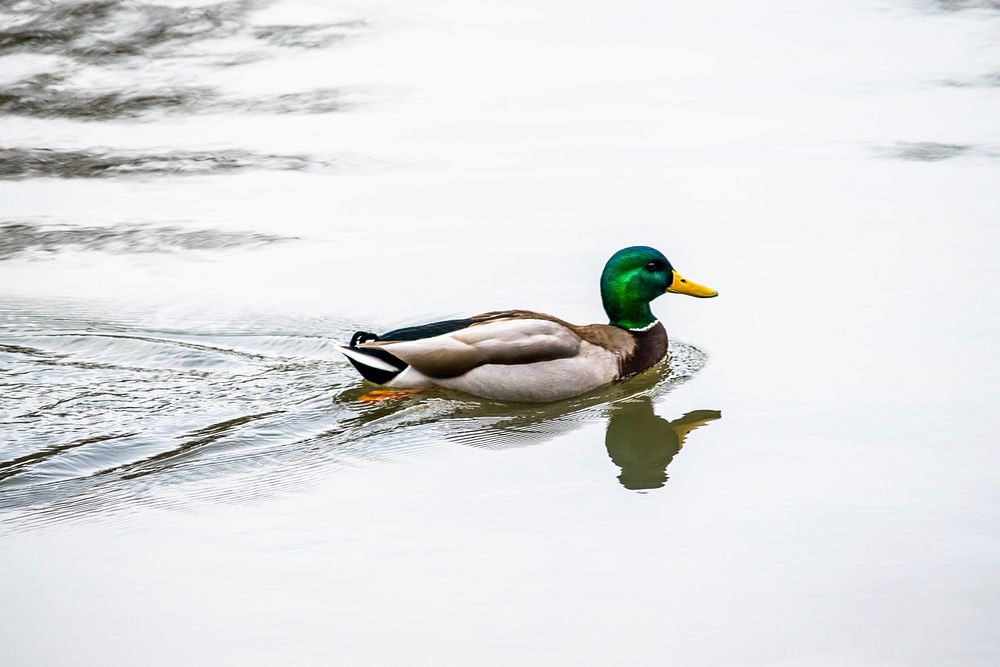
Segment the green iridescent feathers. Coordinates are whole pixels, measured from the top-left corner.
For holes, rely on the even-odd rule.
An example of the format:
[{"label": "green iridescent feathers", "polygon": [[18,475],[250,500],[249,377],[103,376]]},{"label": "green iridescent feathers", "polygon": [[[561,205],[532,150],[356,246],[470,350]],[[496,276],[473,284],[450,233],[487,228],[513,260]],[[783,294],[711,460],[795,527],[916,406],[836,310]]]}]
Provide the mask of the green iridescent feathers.
[{"label": "green iridescent feathers", "polygon": [[662,295],[673,281],[673,267],[663,254],[653,248],[645,246],[634,246],[620,250],[609,259],[602,272],[600,284],[602,301],[611,325],[627,329],[644,329],[656,321],[649,305],[652,300]]}]

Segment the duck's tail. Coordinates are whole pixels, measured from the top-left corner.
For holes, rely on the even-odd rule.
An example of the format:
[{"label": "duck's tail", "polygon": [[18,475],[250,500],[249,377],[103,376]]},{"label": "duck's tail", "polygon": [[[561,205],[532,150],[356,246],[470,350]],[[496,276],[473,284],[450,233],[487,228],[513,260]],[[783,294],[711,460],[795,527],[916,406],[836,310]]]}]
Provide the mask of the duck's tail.
[{"label": "duck's tail", "polygon": [[359,344],[380,340],[378,336],[370,332],[358,331],[353,334],[348,345],[337,345],[339,350],[365,379],[377,384],[386,385],[407,368],[407,364],[384,349],[376,348],[359,348]]}]

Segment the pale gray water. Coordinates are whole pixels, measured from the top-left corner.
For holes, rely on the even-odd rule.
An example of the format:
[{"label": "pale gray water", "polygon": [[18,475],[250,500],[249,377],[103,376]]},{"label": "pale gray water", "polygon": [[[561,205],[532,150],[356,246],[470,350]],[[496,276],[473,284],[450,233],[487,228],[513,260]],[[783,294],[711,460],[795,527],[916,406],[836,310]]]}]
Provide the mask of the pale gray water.
[{"label": "pale gray water", "polygon": [[[996,449],[1000,319],[1000,85],[1000,10],[991,2],[568,3],[322,2],[0,2],[0,654],[3,664],[571,664],[992,665],[1000,661],[1000,452]],[[496,405],[442,394],[373,405],[356,400],[366,390],[333,347],[351,333],[506,307],[539,308],[578,322],[602,320],[596,280],[607,255],[635,242],[660,247],[684,275],[721,291],[709,302],[668,295],[653,305],[673,338],[670,365],[604,392],[549,406]]]}]

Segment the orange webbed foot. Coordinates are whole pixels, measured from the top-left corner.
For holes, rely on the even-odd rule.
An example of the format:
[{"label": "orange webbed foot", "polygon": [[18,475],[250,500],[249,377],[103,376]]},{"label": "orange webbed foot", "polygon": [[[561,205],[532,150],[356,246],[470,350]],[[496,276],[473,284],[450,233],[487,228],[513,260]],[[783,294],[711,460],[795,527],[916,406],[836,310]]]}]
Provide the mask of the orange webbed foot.
[{"label": "orange webbed foot", "polygon": [[374,389],[356,399],[362,402],[373,402],[403,398],[428,391],[431,389]]}]

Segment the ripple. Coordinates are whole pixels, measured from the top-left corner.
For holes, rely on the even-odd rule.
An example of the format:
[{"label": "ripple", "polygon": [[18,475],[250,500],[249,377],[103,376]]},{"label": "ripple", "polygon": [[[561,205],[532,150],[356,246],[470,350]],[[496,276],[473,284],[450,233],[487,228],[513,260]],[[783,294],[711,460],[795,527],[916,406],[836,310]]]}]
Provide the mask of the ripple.
[{"label": "ripple", "polygon": [[[146,120],[156,113],[189,113],[312,114],[344,111],[355,105],[341,89],[325,88],[251,97],[228,95],[216,87],[188,84],[198,78],[194,70],[236,66],[281,56],[293,50],[322,49],[369,33],[369,23],[359,20],[293,25],[255,25],[252,14],[272,3],[255,0],[243,0],[198,6],[168,6],[128,0],[76,0],[64,2],[13,2],[0,9],[0,54],[25,54],[23,58],[59,58],[46,64],[46,71],[0,86],[0,114],[96,121],[112,119]],[[116,82],[110,85],[93,84],[95,64]],[[175,81],[178,63],[189,73],[182,81]],[[71,83],[79,75],[78,86]]]},{"label": "ripple", "polygon": [[121,224],[104,227],[73,226],[21,221],[0,224],[0,261],[30,252],[54,253],[65,250],[99,251],[117,253],[167,253],[186,250],[220,249],[242,247],[257,247],[295,238],[253,233],[223,232],[215,230],[194,230],[173,226],[150,226],[139,224]]},{"label": "ripple", "polygon": [[135,435],[133,432],[123,434],[115,434],[92,436],[60,445],[56,445],[9,460],[0,462],[0,481],[20,473],[29,466],[41,463],[61,454],[82,446],[114,439]]},{"label": "ripple", "polygon": [[0,512],[24,525],[87,516],[94,512],[117,514],[139,506],[173,507],[197,501],[228,502],[255,498],[292,489],[341,469],[362,467],[415,455],[448,442],[494,450],[538,444],[588,423],[605,420],[610,406],[644,397],[660,397],[693,376],[705,364],[705,355],[692,346],[672,342],[669,361],[629,381],[579,398],[546,405],[513,406],[451,393],[430,394],[380,404],[356,401],[366,389],[333,346],[356,327],[350,322],[317,323],[329,336],[300,331],[207,333],[153,331],[90,321],[86,330],[60,330],[57,320],[48,320],[48,329],[16,332],[10,323],[0,339],[0,388],[12,409],[0,415],[0,426],[11,439],[0,462]]},{"label": "ripple", "polygon": [[243,150],[213,151],[169,151],[161,153],[147,153],[98,148],[79,150],[63,150],[44,148],[0,148],[0,179],[13,180],[35,177],[84,178],[142,177],[172,175],[202,175],[220,173],[231,173],[252,169],[295,171],[331,167],[334,162],[315,159],[300,155],[272,155]]},{"label": "ripple", "polygon": [[278,46],[289,48],[304,48],[308,49],[323,48],[357,37],[365,33],[369,27],[367,22],[359,20],[309,25],[273,25],[261,26],[253,28],[253,35],[257,38]]},{"label": "ripple", "polygon": [[178,48],[194,41],[238,32],[244,27],[247,14],[259,3],[243,0],[221,3],[204,7],[175,7],[122,0],[86,0],[79,2],[15,3],[8,11],[16,23],[0,30],[0,51],[27,51],[68,55],[81,59],[100,60],[128,55],[139,55],[156,48]]},{"label": "ripple", "polygon": [[47,74],[42,74],[0,87],[0,114],[45,117],[61,117],[100,120],[122,117],[134,117],[153,109],[162,110],[192,109],[203,99],[214,94],[211,88],[181,88],[150,91],[116,91],[104,92],[68,89],[62,86],[63,77]]},{"label": "ripple", "polygon": [[880,149],[879,152],[885,156],[909,161],[934,162],[946,160],[970,153],[973,149],[973,145],[930,142],[900,142],[890,147]]},{"label": "ripple", "polygon": [[45,363],[87,363],[104,367],[117,366],[129,369],[158,369],[167,370],[210,369],[218,366],[256,360],[262,357],[243,352],[206,345],[143,336],[111,333],[59,333],[47,335],[0,339],[0,344],[19,347],[30,350],[33,356],[49,359]]},{"label": "ripple", "polygon": [[946,13],[977,9],[1000,10],[1000,0],[929,0],[926,4],[936,11]]},{"label": "ripple", "polygon": [[[0,53],[54,54],[85,64],[121,63],[131,58],[138,67],[152,58],[204,59],[215,65],[229,65],[262,60],[289,49],[321,49],[367,34],[371,28],[366,21],[356,19],[314,24],[280,25],[253,25],[252,14],[272,3],[259,0],[239,0],[199,6],[165,5],[129,0],[69,0],[61,2],[12,2],[0,10]],[[217,48],[221,39],[250,48],[220,54]],[[202,41],[208,49],[200,53],[196,47]]]},{"label": "ripple", "polygon": [[987,74],[972,77],[958,78],[948,78],[940,81],[941,85],[958,88],[987,88],[1000,87],[1000,72],[995,71]]},{"label": "ripple", "polygon": [[101,90],[76,89],[64,85],[64,77],[46,73],[18,81],[0,88],[0,114],[36,117],[59,117],[90,121],[99,121],[123,118],[137,120],[150,118],[152,112],[167,113],[224,113],[313,114],[343,111],[357,104],[348,101],[346,94],[340,89],[324,88],[301,92],[250,98],[227,97],[211,87],[166,87],[157,89]]}]

